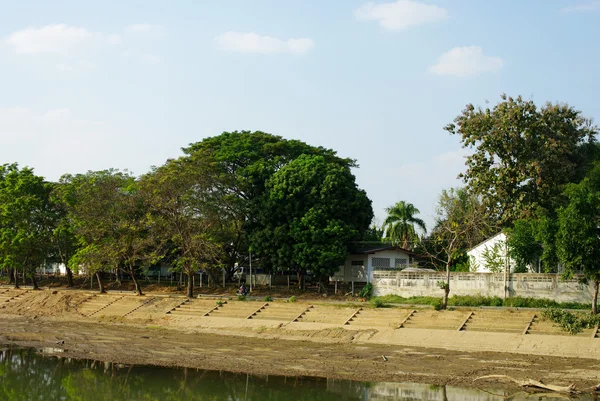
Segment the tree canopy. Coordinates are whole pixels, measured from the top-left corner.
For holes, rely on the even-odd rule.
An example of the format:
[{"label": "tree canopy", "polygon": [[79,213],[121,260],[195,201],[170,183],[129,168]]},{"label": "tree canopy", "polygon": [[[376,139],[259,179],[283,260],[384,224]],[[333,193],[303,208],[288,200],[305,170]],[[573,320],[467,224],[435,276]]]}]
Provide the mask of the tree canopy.
[{"label": "tree canopy", "polygon": [[170,161],[141,178],[140,187],[150,222],[151,232],[161,255],[174,262],[173,269],[188,276],[187,296],[193,298],[193,283],[192,276],[201,269],[207,270],[211,267],[221,267],[224,243],[218,241],[219,219],[226,215],[227,207],[213,190],[216,186],[211,161],[199,158],[181,158]]},{"label": "tree canopy", "polygon": [[19,168],[17,164],[5,164],[0,167],[0,266],[11,270],[15,273],[14,280],[15,287],[19,286],[17,271],[21,270],[23,274],[32,278],[34,288],[38,288],[35,278],[36,270],[44,261],[50,252],[52,228],[50,218],[49,186],[42,177],[36,176],[30,168]]},{"label": "tree canopy", "polygon": [[584,176],[590,163],[598,155],[598,149],[595,145],[598,129],[577,110],[567,104],[548,103],[539,108],[530,100],[525,100],[521,97],[514,98],[503,95],[500,103],[492,108],[481,109],[469,104],[455,120],[444,128],[450,133],[461,136],[462,146],[474,150],[466,159],[467,171],[461,175],[470,191],[481,197],[492,216],[506,226],[520,218],[533,217],[538,210],[553,211],[560,207],[562,191],[568,183],[577,182]]},{"label": "tree canopy", "polygon": [[419,227],[426,234],[426,225],[422,219],[415,216],[421,212],[413,204],[403,201],[399,201],[393,206],[386,208],[387,216],[383,224],[383,228],[385,233],[385,240],[395,245],[399,245],[406,249],[413,248],[413,245],[419,241],[419,237],[415,229],[415,226]]},{"label": "tree canopy", "polygon": [[436,265],[441,264],[446,272],[446,283],[439,283],[444,292],[442,308],[446,309],[450,287],[450,272],[453,263],[465,258],[466,251],[487,237],[496,230],[493,223],[489,218],[485,207],[478,196],[468,192],[464,187],[442,191],[438,201],[437,212],[435,226],[426,240],[426,245],[421,251],[431,258]]},{"label": "tree canopy", "polygon": [[290,268],[301,273],[310,270],[317,274],[332,275],[345,260],[350,242],[361,239],[373,217],[371,202],[364,191],[359,189],[347,163],[328,161],[326,157],[318,155],[301,155],[275,173],[266,183],[266,192],[262,201],[262,212],[256,216],[257,226],[262,227],[251,234],[251,241],[256,252],[263,257],[265,266],[272,268]]},{"label": "tree canopy", "polygon": [[[3,237],[0,252],[2,266],[18,266],[21,271],[34,271],[45,261],[64,263],[69,268],[96,277],[100,291],[104,290],[101,272],[127,272],[134,283],[138,294],[143,295],[137,275],[161,260],[170,265],[170,270],[180,272],[188,276],[188,296],[193,296],[193,274],[202,270],[215,278],[223,271],[231,276],[236,265],[247,263],[249,249],[267,270],[291,270],[303,275],[309,270],[318,275],[331,275],[343,263],[352,242],[364,239],[373,217],[371,202],[364,191],[358,188],[352,171],[357,165],[355,160],[338,157],[335,151],[261,132],[229,132],[189,145],[178,159],[171,160],[138,178],[125,171],[111,169],[63,176],[58,183],[47,184],[30,169],[19,170],[16,165],[5,165],[0,172],[0,198],[3,202],[0,217],[0,233]],[[372,231],[373,237],[380,237],[380,233]]]},{"label": "tree canopy", "polygon": [[600,219],[600,164],[597,164],[587,177],[578,184],[571,184],[564,190],[569,203],[558,211],[558,230],[556,236],[556,248],[558,257],[565,270],[566,276],[570,276],[581,271],[585,279],[594,283],[594,292],[592,306],[593,314],[597,313],[597,299],[600,280],[600,235],[599,223]]}]

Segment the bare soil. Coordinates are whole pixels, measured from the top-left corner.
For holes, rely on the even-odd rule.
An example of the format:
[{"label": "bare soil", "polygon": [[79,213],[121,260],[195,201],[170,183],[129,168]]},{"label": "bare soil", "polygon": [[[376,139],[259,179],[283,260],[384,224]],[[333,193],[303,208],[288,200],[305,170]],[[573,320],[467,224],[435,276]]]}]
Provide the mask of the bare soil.
[{"label": "bare soil", "polygon": [[[132,297],[121,299],[119,294],[103,297],[105,316],[99,312],[84,317],[84,306],[99,299],[84,291],[47,291],[27,292],[0,305],[0,344],[42,348],[59,348],[61,356],[93,359],[118,363],[197,368],[268,375],[311,376],[364,381],[413,382],[470,387],[489,387],[490,382],[472,380],[480,376],[499,374],[521,379],[534,379],[558,385],[576,384],[578,389],[588,389],[600,383],[600,358],[560,357],[553,353],[544,351],[544,344],[555,345],[577,340],[566,336],[534,336],[544,339],[538,342],[543,352],[533,346],[531,354],[526,348],[520,352],[481,352],[491,347],[463,347],[450,345],[446,347],[427,347],[428,341],[418,338],[452,337],[453,331],[442,329],[402,329],[403,341],[391,335],[400,331],[377,326],[377,319],[385,319],[384,312],[371,313],[374,326],[347,327],[315,322],[282,323],[246,319],[224,314],[228,310],[244,313],[252,304],[233,304],[210,317],[180,316],[166,316],[162,308],[185,301],[180,298],[156,298]],[[347,313],[347,307],[320,306],[315,315],[328,313],[332,317]],[[473,332],[466,342],[489,339],[489,332]],[[135,314],[118,309],[118,305],[132,306],[139,301]],[[422,319],[429,321],[436,317],[429,310]],[[511,319],[508,312],[499,319]],[[503,349],[506,344],[498,344],[497,349]],[[502,383],[507,388],[515,384]],[[288,305],[280,305],[282,312]]]}]

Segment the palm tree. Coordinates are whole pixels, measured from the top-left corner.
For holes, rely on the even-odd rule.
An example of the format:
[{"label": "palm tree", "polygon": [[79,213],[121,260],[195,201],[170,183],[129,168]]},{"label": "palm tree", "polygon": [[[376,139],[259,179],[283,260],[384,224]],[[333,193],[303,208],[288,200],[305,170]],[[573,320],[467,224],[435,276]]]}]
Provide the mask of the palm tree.
[{"label": "palm tree", "polygon": [[426,233],[426,226],[422,219],[414,217],[421,212],[412,204],[404,201],[399,201],[393,206],[386,208],[387,216],[382,227],[385,233],[384,240],[390,242],[394,245],[402,244],[402,248],[408,248],[410,243],[418,241],[418,236],[415,230],[415,224]]}]

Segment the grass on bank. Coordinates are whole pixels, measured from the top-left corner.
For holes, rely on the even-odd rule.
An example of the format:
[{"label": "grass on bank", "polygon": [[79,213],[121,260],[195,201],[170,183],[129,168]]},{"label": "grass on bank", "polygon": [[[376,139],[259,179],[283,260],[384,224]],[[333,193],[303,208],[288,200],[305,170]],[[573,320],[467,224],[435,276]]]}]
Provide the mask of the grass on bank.
[{"label": "grass on bank", "polygon": [[[559,302],[549,299],[542,299],[519,297],[508,298],[505,300],[499,297],[471,296],[459,296],[455,295],[448,299],[448,306],[460,306],[477,307],[481,306],[504,307],[541,308],[573,309],[580,310],[591,309],[591,304],[584,304],[572,302]],[[433,297],[419,296],[406,298],[396,295],[387,295],[385,296],[373,297],[372,301],[380,305],[393,303],[398,304],[423,305],[430,305],[439,310],[441,303],[441,297]]]}]

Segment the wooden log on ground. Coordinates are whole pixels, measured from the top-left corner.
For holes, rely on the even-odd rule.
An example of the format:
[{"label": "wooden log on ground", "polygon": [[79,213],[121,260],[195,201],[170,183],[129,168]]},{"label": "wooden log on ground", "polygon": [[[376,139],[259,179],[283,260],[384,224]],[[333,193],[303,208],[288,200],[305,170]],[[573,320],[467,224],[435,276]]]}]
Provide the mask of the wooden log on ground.
[{"label": "wooden log on ground", "polygon": [[511,381],[522,387],[528,388],[541,389],[550,391],[558,393],[569,394],[579,394],[580,392],[576,389],[574,384],[567,386],[561,386],[549,384],[542,383],[541,381],[531,380],[533,379],[520,380],[504,375],[488,375],[474,379],[473,381],[489,379],[495,379],[506,380]]}]

